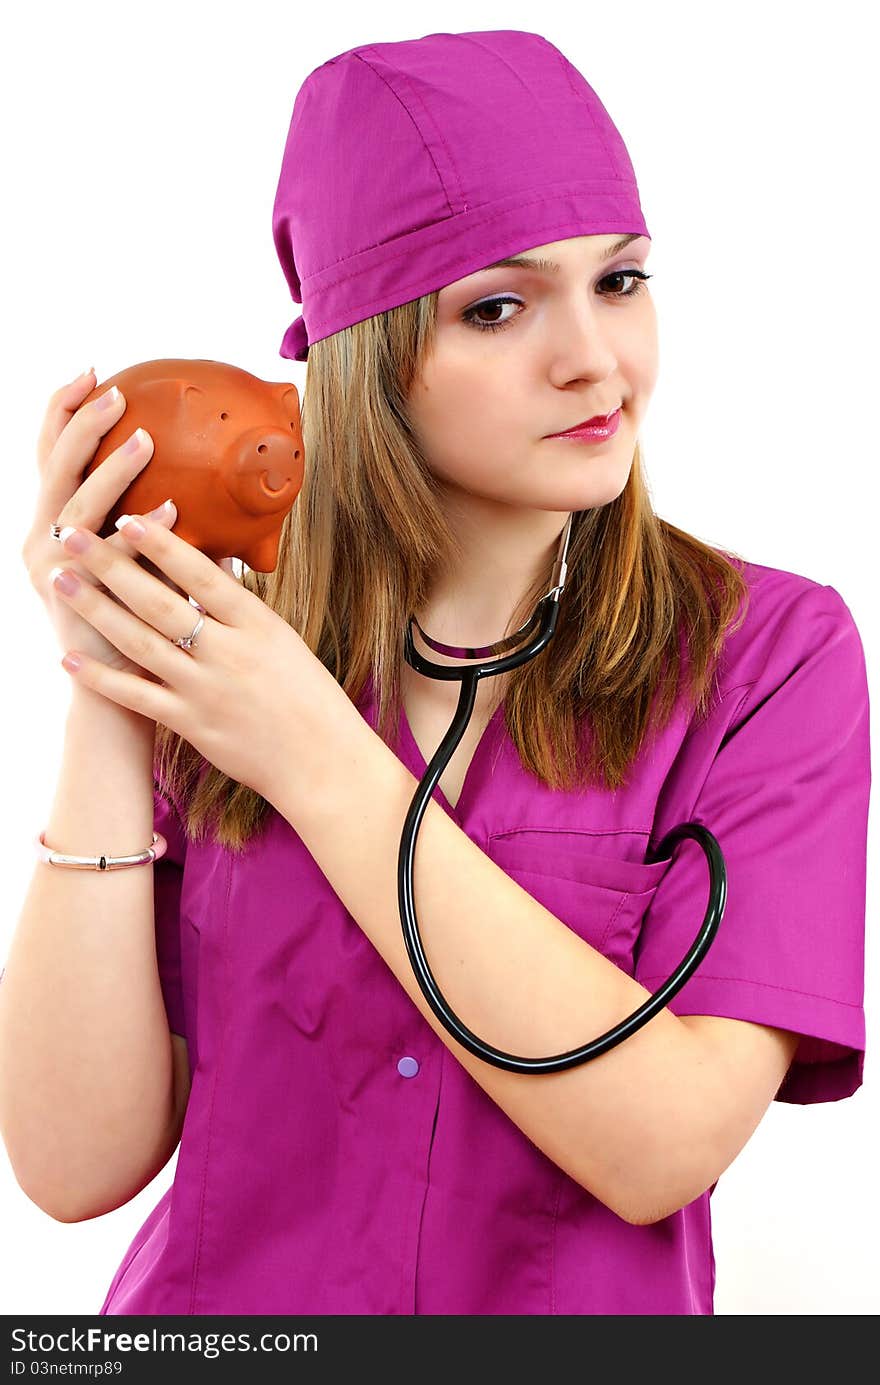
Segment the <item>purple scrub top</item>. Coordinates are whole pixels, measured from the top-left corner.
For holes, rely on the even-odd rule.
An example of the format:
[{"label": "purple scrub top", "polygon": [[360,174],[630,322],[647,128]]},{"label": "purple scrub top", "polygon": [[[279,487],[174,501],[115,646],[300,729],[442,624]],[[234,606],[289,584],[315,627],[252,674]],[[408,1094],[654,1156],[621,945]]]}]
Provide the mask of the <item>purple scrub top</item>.
[{"label": "purple scrub top", "polygon": [[[627,1224],[552,1162],[487,1095],[440,1040],[344,906],[288,821],[271,809],[265,833],[239,858],[214,844],[186,845],[177,811],[157,794],[155,825],[168,838],[168,852],[154,868],[157,957],[170,1029],[186,1037],[193,1080],[173,1181],[133,1239],[99,1309],[102,1314],[591,1315],[712,1314],[715,1279],[709,1191],[665,1219],[645,1227]],[[628,786],[616,793],[552,791],[523,770],[498,708],[475,752],[455,811],[437,788],[435,800],[497,865],[568,926],[652,992],[674,971],[697,935],[707,905],[708,877],[700,844],[686,838],[670,863],[643,864],[647,849],[680,821],[702,821],[717,836],[729,870],[727,908],[709,954],[668,1007],[677,1015],[715,1015],[786,1028],[803,1036],[776,1100],[802,1104],[846,1099],[861,1085],[865,1039],[863,997],[869,759],[869,703],[863,647],[852,614],[834,587],[751,562],[744,567],[752,598],[744,625],[726,640],[712,713],[698,725],[683,709],[637,761]],[[395,753],[418,779],[426,767],[403,713]],[[358,709],[375,728],[373,689],[368,683]]]}]

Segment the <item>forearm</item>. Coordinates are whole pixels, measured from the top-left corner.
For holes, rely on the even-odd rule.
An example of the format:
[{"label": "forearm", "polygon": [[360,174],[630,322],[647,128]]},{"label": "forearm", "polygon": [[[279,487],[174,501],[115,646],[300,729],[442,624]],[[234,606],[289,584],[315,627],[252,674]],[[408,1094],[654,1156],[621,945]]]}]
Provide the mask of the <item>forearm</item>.
[{"label": "forearm", "polygon": [[[693,1034],[666,1008],[630,1038],[595,1060],[555,1074],[516,1074],[482,1061],[459,1044],[432,1013],[412,970],[400,925],[397,882],[399,842],[417,781],[348,703],[332,732],[310,736],[309,774],[289,768],[274,805],[291,823],[344,904],[440,1038],[485,1091],[545,1154],[588,1190],[628,1220],[668,1196],[684,1204],[699,1193],[707,1155],[698,1131],[710,1079]],[[420,933],[429,964],[452,1011],[488,1044],[517,1055],[535,1057],[568,1051],[607,1031],[642,1005],[651,994],[549,912],[501,870],[431,800],[421,823],[415,854],[414,893]]]},{"label": "forearm", "polygon": [[[37,862],[10,946],[0,987],[0,1131],[19,1183],[33,1200],[52,1215],[67,1219],[84,1206],[117,1207],[157,1173],[172,1153],[167,1138],[173,1114],[171,1041],[157,972],[154,933],[152,866],[109,872],[66,869]],[[85,690],[75,691],[68,714],[59,780],[52,805],[42,823],[50,847],[73,854],[128,854],[151,842],[153,817],[152,766],[154,726]]]}]

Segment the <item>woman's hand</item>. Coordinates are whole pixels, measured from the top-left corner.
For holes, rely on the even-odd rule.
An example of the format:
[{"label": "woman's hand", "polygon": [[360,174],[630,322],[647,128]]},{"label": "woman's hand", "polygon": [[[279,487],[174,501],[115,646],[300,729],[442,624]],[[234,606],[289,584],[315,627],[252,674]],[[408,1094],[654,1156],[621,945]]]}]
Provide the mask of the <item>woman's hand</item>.
[{"label": "woman's hand", "polygon": [[[148,432],[129,451],[127,442],[118,448],[84,481],[83,474],[94,455],[103,435],[120,419],[127,405],[121,392],[114,401],[107,391],[83,408],[82,401],[95,385],[92,370],[52,394],[41,426],[36,449],[40,486],[31,527],[20,552],[32,584],[44,603],[62,650],[74,644],[84,652],[122,671],[140,671],[61,599],[49,579],[50,570],[63,559],[63,551],[50,532],[52,522],[62,528],[82,523],[97,533],[104,526],[108,512],[153,456],[153,444]],[[136,551],[120,533],[104,541],[115,551],[136,559]],[[94,582],[90,574],[73,561],[69,564],[84,582]],[[176,510],[160,517],[159,522],[170,529],[176,521]],[[225,571],[230,560],[223,561]]]},{"label": "woman's hand", "polygon": [[[177,592],[99,535],[79,527],[58,548],[59,559],[72,554],[103,586],[84,582],[62,599],[134,664],[154,675],[157,681],[115,668],[77,648],[67,653],[83,656],[77,670],[61,660],[77,680],[109,700],[166,726],[187,740],[216,767],[277,805],[279,789],[298,773],[310,773],[309,749],[332,732],[332,713],[337,706],[343,715],[357,715],[342,688],[290,625],[202,552],[145,515],[136,516],[145,532],[137,536],[127,516],[117,522],[127,542],[179,588]],[[201,611],[205,621],[190,651],[174,645],[174,640],[192,635]]]}]

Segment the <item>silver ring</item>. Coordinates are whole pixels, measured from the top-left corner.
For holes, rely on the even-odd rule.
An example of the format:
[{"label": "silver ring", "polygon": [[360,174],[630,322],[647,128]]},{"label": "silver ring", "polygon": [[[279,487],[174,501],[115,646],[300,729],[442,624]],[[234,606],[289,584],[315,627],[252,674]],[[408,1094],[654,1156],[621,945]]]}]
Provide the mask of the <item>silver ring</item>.
[{"label": "silver ring", "polygon": [[204,623],[204,617],[200,614],[192,633],[188,636],[171,641],[174,645],[183,649],[188,650],[192,648]]},{"label": "silver ring", "polygon": [[[193,647],[204,624],[203,614],[200,614],[191,635],[170,641],[175,646],[188,651]],[[52,538],[60,541],[61,527],[56,523],[51,523],[50,532]],[[198,606],[200,613],[204,611],[204,607]]]}]

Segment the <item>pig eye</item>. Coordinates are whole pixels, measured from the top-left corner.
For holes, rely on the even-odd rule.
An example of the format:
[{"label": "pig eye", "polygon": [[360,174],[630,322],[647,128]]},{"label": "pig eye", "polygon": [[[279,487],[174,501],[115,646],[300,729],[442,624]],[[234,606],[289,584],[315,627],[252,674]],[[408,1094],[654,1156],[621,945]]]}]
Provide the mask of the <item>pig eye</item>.
[{"label": "pig eye", "polygon": [[226,412],[222,412],[220,416],[221,420],[226,420],[228,417],[228,413]]}]

